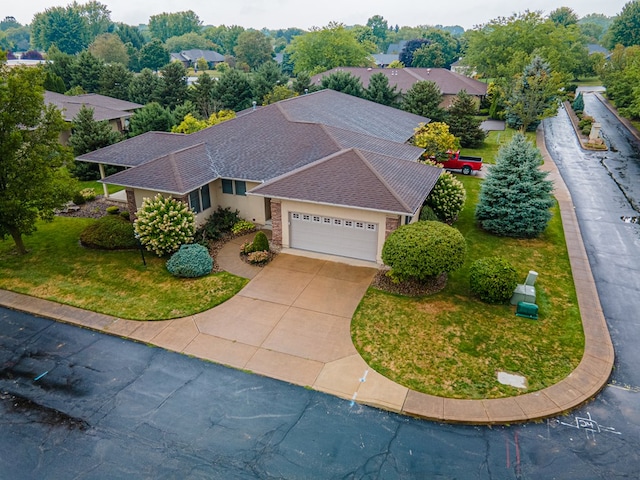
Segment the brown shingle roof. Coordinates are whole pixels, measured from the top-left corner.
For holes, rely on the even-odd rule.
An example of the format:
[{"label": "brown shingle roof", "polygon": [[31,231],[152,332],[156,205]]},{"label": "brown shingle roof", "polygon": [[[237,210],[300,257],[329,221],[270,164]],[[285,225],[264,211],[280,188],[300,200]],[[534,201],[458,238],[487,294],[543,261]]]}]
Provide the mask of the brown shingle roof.
[{"label": "brown shingle roof", "polygon": [[344,150],[254,188],[250,193],[262,196],[344,206],[411,215],[415,214],[435,185],[442,171],[438,168],[418,163],[355,149]]},{"label": "brown shingle roof", "polygon": [[313,76],[311,80],[313,84],[320,85],[322,78],[338,71],[345,71],[361,79],[364,87],[368,87],[371,76],[377,73],[383,73],[389,80],[390,86],[397,86],[399,91],[406,92],[418,81],[434,81],[444,95],[457,95],[461,90],[465,90],[471,95],[484,97],[487,93],[487,84],[443,68],[402,68],[398,69],[378,68],[339,67]]},{"label": "brown shingle roof", "polygon": [[45,91],[45,103],[54,105],[61,110],[66,121],[73,121],[84,104],[94,110],[94,120],[98,121],[132,117],[132,111],[144,107],[142,105],[96,94],[87,94],[75,96],[71,96],[63,95],[55,92]]}]

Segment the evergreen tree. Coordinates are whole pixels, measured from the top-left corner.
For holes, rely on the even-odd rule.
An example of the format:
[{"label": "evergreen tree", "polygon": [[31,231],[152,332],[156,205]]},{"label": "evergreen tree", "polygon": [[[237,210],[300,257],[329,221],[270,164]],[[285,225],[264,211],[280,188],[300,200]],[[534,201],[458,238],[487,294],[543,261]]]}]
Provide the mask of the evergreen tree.
[{"label": "evergreen tree", "polygon": [[140,68],[147,68],[156,71],[166,64],[170,61],[170,55],[168,51],[160,40],[155,39],[146,44],[140,49],[138,61]]},{"label": "evergreen tree", "polygon": [[76,56],[75,60],[71,65],[72,70],[71,75],[71,87],[80,86],[86,93],[97,93],[100,88],[100,80],[104,67],[104,63],[89,52],[85,50]]},{"label": "evergreen tree", "polygon": [[[122,136],[119,132],[114,131],[108,121],[94,121],[94,109],[83,105],[79,112],[74,119],[73,126],[73,132],[69,140],[69,144],[73,150],[74,155],[77,156],[102,148],[122,140]],[[77,162],[72,169],[72,174],[77,178],[81,180],[94,180],[100,178],[98,165],[93,163]]]},{"label": "evergreen tree", "polygon": [[219,102],[222,108],[229,109],[237,112],[249,108],[254,100],[251,82],[246,74],[235,69],[231,69],[223,74],[216,83],[214,91],[214,96]]},{"label": "evergreen tree", "polygon": [[501,148],[496,158],[496,164],[489,170],[486,178],[481,187],[479,202],[476,208],[475,217],[481,228],[496,235],[520,238],[534,238],[540,235],[546,228],[551,216],[550,208],[555,204],[552,195],[553,183],[546,179],[548,172],[544,172],[539,169],[542,159],[540,152],[521,133],[517,133],[510,143]]},{"label": "evergreen tree", "polygon": [[188,98],[187,73],[181,62],[172,62],[161,68],[161,75],[158,92],[158,98],[160,103],[164,106],[172,109],[181,104]]},{"label": "evergreen tree", "polygon": [[287,85],[288,79],[282,72],[279,65],[273,61],[269,61],[262,64],[252,77],[253,96],[260,104],[263,102],[265,95],[271,92],[276,85]]},{"label": "evergreen tree", "polygon": [[207,73],[203,73],[198,78],[198,79],[189,90],[189,98],[197,108],[200,119],[205,119],[207,118],[216,111],[216,102],[214,101],[213,94],[215,83],[211,76]]},{"label": "evergreen tree", "polygon": [[300,95],[312,92],[317,90],[317,87],[311,83],[311,77],[308,72],[302,71],[297,74],[297,75],[292,84],[292,90]]},{"label": "evergreen tree", "polygon": [[467,148],[475,148],[481,146],[486,136],[486,132],[480,127],[481,123],[480,119],[476,117],[477,110],[477,106],[472,96],[463,90],[457,94],[448,111],[448,123],[452,134],[459,138],[461,146]]},{"label": "evergreen tree", "polygon": [[142,109],[137,110],[130,121],[130,136],[136,136],[150,131],[169,132],[174,123],[173,114],[156,102],[147,103]]},{"label": "evergreen tree", "polygon": [[408,90],[404,94],[401,105],[401,109],[418,115],[426,117],[434,121],[444,121],[447,112],[440,107],[443,100],[442,94],[438,86],[433,81],[418,81]]},{"label": "evergreen tree", "polygon": [[360,79],[348,72],[342,71],[336,71],[322,78],[321,83],[321,88],[329,89],[362,98],[364,97],[365,93]]},{"label": "evergreen tree", "polygon": [[401,93],[397,91],[397,86],[390,87],[388,77],[382,73],[375,73],[370,77],[369,84],[365,91],[365,98],[371,101],[388,106],[397,107],[399,104],[398,100]]},{"label": "evergreen tree", "polygon": [[129,87],[134,75],[123,65],[119,63],[115,63],[104,66],[100,79],[99,93],[103,95],[124,100],[129,100]]},{"label": "evergreen tree", "polygon": [[158,92],[160,85],[160,79],[153,73],[151,69],[145,68],[139,74],[134,76],[129,86],[129,97],[130,101],[144,105],[154,101],[158,101]]}]

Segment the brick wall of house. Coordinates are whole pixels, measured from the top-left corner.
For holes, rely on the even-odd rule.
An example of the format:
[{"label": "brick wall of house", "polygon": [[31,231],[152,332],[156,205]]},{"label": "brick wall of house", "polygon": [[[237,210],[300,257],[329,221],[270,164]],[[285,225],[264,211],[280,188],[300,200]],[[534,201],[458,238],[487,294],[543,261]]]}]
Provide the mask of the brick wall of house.
[{"label": "brick wall of house", "polygon": [[271,205],[272,236],[271,242],[276,246],[282,246],[282,230],[283,226],[282,221],[282,210],[281,201],[279,200],[272,199],[270,203]]},{"label": "brick wall of house", "polygon": [[400,226],[400,218],[401,217],[398,216],[394,217],[386,217],[385,234],[385,239],[394,231]]}]

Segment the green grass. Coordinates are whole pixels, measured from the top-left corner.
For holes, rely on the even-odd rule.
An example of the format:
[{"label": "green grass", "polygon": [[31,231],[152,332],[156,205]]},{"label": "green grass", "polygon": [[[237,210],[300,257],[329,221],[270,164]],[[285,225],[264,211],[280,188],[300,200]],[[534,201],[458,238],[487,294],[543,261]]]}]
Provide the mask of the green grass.
[{"label": "green grass", "polygon": [[233,297],[249,280],[223,272],[195,279],[174,278],[165,268],[166,260],[146,252],[147,267],[143,266],[139,250],[123,251],[116,252],[85,249],[79,245],[79,234],[93,219],[57,217],[50,223],[39,223],[37,233],[24,237],[29,253],[23,256],[17,255],[12,240],[0,241],[0,288],[127,319],[152,320],[184,317],[213,307]]},{"label": "green grass", "polygon": [[570,83],[573,83],[579,86],[600,86],[602,85],[602,81],[599,76],[596,76],[592,77],[587,77]]},{"label": "green grass", "polygon": [[[96,181],[79,181],[80,190],[87,188],[93,188],[97,195],[101,195],[104,193],[103,184]],[[123,189],[123,187],[115,185],[107,185],[109,194],[115,193]]]},{"label": "green grass", "polygon": [[[423,393],[452,398],[500,398],[538,390],[557,383],[577,367],[584,350],[582,325],[558,207],[553,210],[553,218],[541,238],[525,240],[497,237],[477,229],[473,216],[481,182],[480,178],[458,176],[467,190],[467,202],[456,226],[467,239],[468,251],[463,268],[449,275],[447,286],[440,293],[420,298],[412,298],[394,295],[370,287],[352,320],[352,338],[360,354],[375,370],[401,384]],[[536,286],[539,321],[534,321],[515,316],[515,307],[507,305],[488,305],[473,297],[470,291],[468,277],[470,264],[476,259],[488,256],[502,256],[513,264],[523,282],[529,269],[537,271],[539,276]],[[519,374],[527,378],[529,388],[525,391],[497,383],[497,371]]]},{"label": "green grass", "polygon": [[[505,144],[509,143],[517,130],[507,129],[503,131],[490,131],[488,136],[482,146],[478,148],[467,148],[461,149],[461,155],[478,156],[483,158],[483,163],[491,164],[495,163],[495,157],[500,147]],[[535,144],[535,132],[526,132],[527,139],[531,141]]]}]

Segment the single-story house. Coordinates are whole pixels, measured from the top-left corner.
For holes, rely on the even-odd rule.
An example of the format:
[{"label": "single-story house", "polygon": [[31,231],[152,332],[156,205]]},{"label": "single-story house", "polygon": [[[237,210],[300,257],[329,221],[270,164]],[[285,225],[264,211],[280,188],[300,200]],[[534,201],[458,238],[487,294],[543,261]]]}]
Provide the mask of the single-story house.
[{"label": "single-story house", "polygon": [[407,92],[417,81],[432,81],[439,87],[444,97],[441,105],[445,108],[451,105],[454,97],[462,90],[476,98],[478,103],[487,93],[487,84],[444,68],[401,68],[397,69],[383,68],[340,67],[314,75],[311,79],[312,84],[320,85],[323,77],[328,76],[337,71],[347,72],[359,78],[366,89],[372,75],[378,73],[384,74],[389,80],[389,86],[396,86],[401,93]]},{"label": "single-story house", "polygon": [[399,60],[399,54],[384,54],[378,53],[380,54],[373,54],[372,56],[374,60],[376,65],[380,68],[385,68],[395,61]]},{"label": "single-story house", "polygon": [[76,160],[128,168],[106,178],[101,182],[125,187],[129,211],[135,213],[145,199],[159,193],[186,201],[196,214],[199,225],[218,207],[237,209],[243,218],[272,228],[272,242],[284,247],[381,262],[381,252],[386,236],[400,225],[418,220],[422,205],[440,176],[441,169],[417,162],[423,150],[407,143],[418,124],[428,122],[426,118],[330,90],[322,90],[240,113],[233,119],[189,135],[157,132],[150,132],[81,156]]},{"label": "single-story house", "polygon": [[210,68],[214,68],[216,64],[226,61],[224,55],[212,50],[190,49],[192,50],[187,50],[170,54],[170,61],[178,61],[182,63],[185,68],[195,67],[198,59],[203,58],[206,60]]},{"label": "single-story house", "polygon": [[[61,112],[66,122],[72,123],[75,118],[84,105],[93,109],[94,116],[94,120],[99,121],[108,121],[114,131],[122,133],[128,131],[129,120],[136,110],[142,108],[143,105],[97,94],[87,94],[72,96],[63,95],[55,92],[45,91],[45,103],[55,105]],[[71,134],[71,128],[61,133],[60,142],[66,145]]]}]

